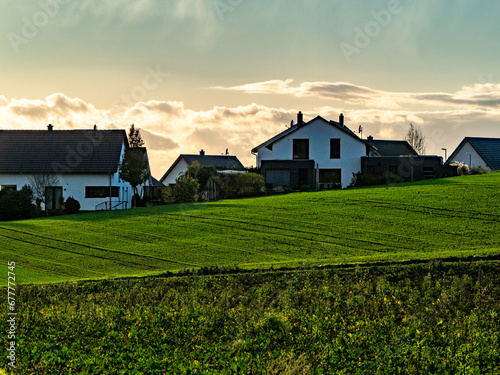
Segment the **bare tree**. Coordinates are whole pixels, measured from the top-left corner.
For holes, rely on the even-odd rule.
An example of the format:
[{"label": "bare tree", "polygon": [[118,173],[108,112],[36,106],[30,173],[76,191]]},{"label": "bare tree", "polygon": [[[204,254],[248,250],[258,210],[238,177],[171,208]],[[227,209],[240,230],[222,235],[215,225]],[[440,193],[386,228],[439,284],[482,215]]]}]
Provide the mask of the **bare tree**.
[{"label": "bare tree", "polygon": [[[53,175],[34,175],[27,179],[29,184],[33,192],[33,195],[38,206],[41,208],[41,202],[46,206],[46,188],[51,186],[55,186],[59,185],[59,181],[57,177]],[[48,211],[45,206],[45,210],[48,217]]]},{"label": "bare tree", "polygon": [[410,123],[409,128],[407,132],[405,140],[409,143],[418,154],[424,154],[426,149],[426,144],[425,137],[422,131],[419,126]]}]

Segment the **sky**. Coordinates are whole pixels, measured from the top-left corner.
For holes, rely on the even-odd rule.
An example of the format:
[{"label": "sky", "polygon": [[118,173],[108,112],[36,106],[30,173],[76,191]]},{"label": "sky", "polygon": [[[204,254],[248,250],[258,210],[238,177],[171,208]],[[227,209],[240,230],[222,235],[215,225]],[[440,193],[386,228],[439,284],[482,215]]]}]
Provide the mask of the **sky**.
[{"label": "sky", "polygon": [[0,0],[0,129],[45,129],[50,122],[57,129],[91,129],[96,123],[99,129],[127,129],[132,123],[140,129],[147,146],[153,177],[160,178],[180,153],[197,153],[203,148],[207,154],[223,154],[227,148],[247,166],[256,165],[251,149],[285,129],[301,110],[306,121],[319,115],[329,120],[338,120],[340,112],[345,115],[345,124],[356,132],[361,124],[364,138],[370,135],[377,139],[403,139],[410,123],[420,126],[427,141],[427,154],[444,156],[445,147],[449,156],[465,136],[500,137],[500,22],[500,2],[455,0],[428,1],[396,0],[302,0]]}]

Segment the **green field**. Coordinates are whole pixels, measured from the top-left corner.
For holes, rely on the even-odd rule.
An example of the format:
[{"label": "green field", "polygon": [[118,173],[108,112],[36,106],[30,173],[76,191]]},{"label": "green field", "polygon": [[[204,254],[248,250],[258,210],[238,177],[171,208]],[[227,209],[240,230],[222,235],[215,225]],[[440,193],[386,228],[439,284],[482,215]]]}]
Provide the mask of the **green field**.
[{"label": "green field", "polygon": [[373,188],[293,194],[207,203],[162,206],[122,211],[89,213],[33,220],[0,223],[0,258],[3,262],[16,261],[17,283],[43,283],[70,280],[152,275],[164,272],[212,266],[238,266],[242,268],[261,268],[377,261],[439,258],[451,256],[480,256],[500,253],[500,173],[485,174]]},{"label": "green field", "polygon": [[[91,374],[277,374],[498,374],[500,370],[500,262],[448,262],[432,261],[421,265],[376,266],[287,272],[251,272],[232,275],[220,275],[75,282],[47,285],[23,285],[16,290],[17,326],[16,375]],[[6,336],[9,326],[5,308],[0,310],[0,329]],[[6,368],[7,350],[0,366]]]}]

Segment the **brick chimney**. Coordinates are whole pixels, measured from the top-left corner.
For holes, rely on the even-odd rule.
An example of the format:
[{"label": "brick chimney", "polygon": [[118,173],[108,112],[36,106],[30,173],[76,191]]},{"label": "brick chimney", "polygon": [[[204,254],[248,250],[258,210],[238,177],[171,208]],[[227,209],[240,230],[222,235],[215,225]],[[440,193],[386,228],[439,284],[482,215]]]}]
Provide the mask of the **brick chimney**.
[{"label": "brick chimney", "polygon": [[47,127],[48,131],[52,131],[53,129],[53,125],[51,124],[50,123]]}]

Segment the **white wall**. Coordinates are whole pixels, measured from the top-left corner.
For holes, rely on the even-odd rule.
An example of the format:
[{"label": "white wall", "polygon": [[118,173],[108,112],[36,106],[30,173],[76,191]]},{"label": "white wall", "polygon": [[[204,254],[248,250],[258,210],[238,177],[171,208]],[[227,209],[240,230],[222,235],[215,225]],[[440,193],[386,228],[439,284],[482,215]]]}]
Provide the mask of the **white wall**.
[{"label": "white wall", "polygon": [[[273,144],[272,151],[262,146],[258,151],[258,165],[261,166],[262,160],[293,160],[293,139],[309,139],[309,159],[315,161],[315,165],[321,169],[341,169],[342,179],[342,187],[346,187],[350,184],[352,177],[352,173],[358,173],[361,169],[361,157],[366,155],[366,145],[352,136],[320,119],[316,119],[303,127],[296,130]],[[336,138],[340,139],[341,155],[340,159],[330,159],[330,138]]]},{"label": "white wall", "polygon": [[165,179],[162,183],[167,186],[171,184],[175,184],[176,180],[179,176],[183,172],[187,171],[188,167],[188,163],[183,159],[181,159]]},{"label": "white wall", "polygon": [[[102,175],[60,175],[56,176],[60,182],[57,184],[63,188],[63,198],[66,199],[71,196],[80,202],[81,210],[86,210],[90,211],[95,210],[96,205],[106,201],[109,202],[109,198],[85,198],[85,186],[110,186],[110,177],[106,174]],[[129,184],[120,180],[117,173],[111,175],[111,185],[120,187],[120,198],[112,198],[112,202],[118,202],[123,200],[127,200],[127,207],[131,208],[132,190]],[[16,175],[0,174],[0,185],[16,185],[17,190],[20,190],[24,185],[29,184],[29,179],[33,175]],[[124,208],[123,206],[118,208]]]},{"label": "white wall", "polygon": [[469,142],[465,142],[453,159],[450,160],[450,162],[459,162],[467,165],[470,167],[475,167],[480,166],[484,168],[488,171],[492,170],[489,168],[481,157],[470,144]]}]

